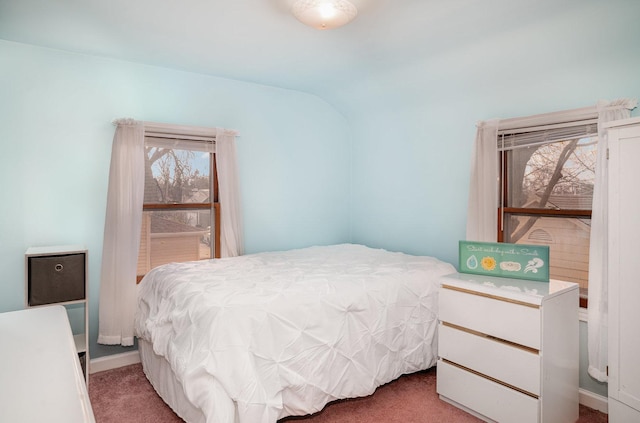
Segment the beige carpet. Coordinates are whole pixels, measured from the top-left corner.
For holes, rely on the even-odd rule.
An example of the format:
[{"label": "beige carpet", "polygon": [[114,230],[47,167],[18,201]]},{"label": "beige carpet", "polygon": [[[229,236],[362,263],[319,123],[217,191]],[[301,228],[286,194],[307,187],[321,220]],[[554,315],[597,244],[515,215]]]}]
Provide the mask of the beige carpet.
[{"label": "beige carpet", "polygon": [[[309,416],[284,418],[279,423],[413,423],[480,422],[476,418],[440,400],[437,395],[435,386],[436,376],[435,368],[425,371],[403,376],[395,381],[378,388],[373,395],[362,398],[337,401],[328,405],[320,412]],[[183,422],[157,395],[145,377],[140,363],[112,370],[96,373],[90,376],[89,393],[97,423],[162,423]],[[577,423],[607,423],[607,415],[580,405],[580,417]]]}]

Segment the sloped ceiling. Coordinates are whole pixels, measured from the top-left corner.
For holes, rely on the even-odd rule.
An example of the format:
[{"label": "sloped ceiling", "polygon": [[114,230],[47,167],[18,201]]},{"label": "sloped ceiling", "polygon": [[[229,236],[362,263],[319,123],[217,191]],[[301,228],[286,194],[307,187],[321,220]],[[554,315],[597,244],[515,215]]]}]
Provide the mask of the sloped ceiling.
[{"label": "sloped ceiling", "polygon": [[394,67],[408,66],[417,61],[424,63],[446,51],[463,49],[465,45],[479,38],[490,38],[515,27],[527,26],[553,15],[570,15],[574,9],[598,3],[592,0],[482,0],[352,0],[359,10],[357,18],[347,26],[323,32],[304,26],[290,14],[291,0],[0,0],[0,39],[49,47],[69,51],[114,58],[253,82],[316,94],[331,102],[332,95],[374,73],[393,71]]}]

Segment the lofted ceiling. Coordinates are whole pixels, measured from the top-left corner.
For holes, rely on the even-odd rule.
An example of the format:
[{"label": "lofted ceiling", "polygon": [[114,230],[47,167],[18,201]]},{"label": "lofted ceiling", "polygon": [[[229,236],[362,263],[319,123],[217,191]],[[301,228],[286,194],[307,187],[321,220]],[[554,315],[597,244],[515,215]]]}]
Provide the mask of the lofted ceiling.
[{"label": "lofted ceiling", "polygon": [[372,73],[389,71],[398,66],[409,66],[415,61],[427,62],[446,51],[458,49],[478,38],[496,37],[511,28],[530,25],[551,15],[571,14],[573,9],[595,1],[563,0],[350,0],[360,9],[357,18],[345,27],[323,31],[304,26],[291,15],[290,10],[294,0],[0,0],[0,39],[207,74],[302,91],[326,97],[327,90],[339,90],[359,81]]}]

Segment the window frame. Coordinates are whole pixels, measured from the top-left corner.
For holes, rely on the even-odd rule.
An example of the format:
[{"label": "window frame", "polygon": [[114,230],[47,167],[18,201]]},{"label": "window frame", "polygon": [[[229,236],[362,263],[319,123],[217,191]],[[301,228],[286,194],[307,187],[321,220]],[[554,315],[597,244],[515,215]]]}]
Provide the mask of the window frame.
[{"label": "window frame", "polygon": [[[212,258],[221,258],[221,207],[219,201],[219,190],[216,159],[216,153],[209,150],[210,180],[210,189],[213,194],[210,202],[202,203],[143,203],[142,212],[153,211],[173,211],[196,210],[208,210],[213,214],[212,219],[214,224],[212,236],[214,241],[211,246],[212,250]],[[146,137],[156,137],[160,134],[169,139],[174,139],[201,140],[215,143],[215,135],[211,135],[209,128],[202,128],[156,124],[150,129],[145,128],[145,149],[147,145],[146,142]],[[136,283],[140,283],[145,275],[136,275]],[[190,150],[187,148],[175,147],[179,149]]]},{"label": "window frame", "polygon": [[[508,151],[504,148],[504,144],[501,145],[500,138],[502,129],[498,128],[498,135],[496,141],[498,144],[498,161],[499,169],[498,173],[499,203],[497,213],[497,232],[496,236],[497,242],[505,242],[505,232],[504,223],[505,215],[514,216],[533,216],[557,218],[586,218],[591,219],[593,205],[588,209],[548,209],[524,207],[517,207],[505,206],[509,203],[509,160],[507,159]],[[581,294],[579,297],[579,306],[582,308],[588,308],[588,300],[587,296]],[[575,122],[582,120],[577,118],[574,122],[554,122],[552,126],[560,127],[567,126],[575,126]],[[597,122],[591,117],[583,121],[587,124],[590,123],[596,125],[595,134],[597,134]],[[533,127],[529,128],[520,128],[519,131],[526,132],[535,132],[538,128]],[[562,140],[556,140],[548,143],[559,142]]]}]

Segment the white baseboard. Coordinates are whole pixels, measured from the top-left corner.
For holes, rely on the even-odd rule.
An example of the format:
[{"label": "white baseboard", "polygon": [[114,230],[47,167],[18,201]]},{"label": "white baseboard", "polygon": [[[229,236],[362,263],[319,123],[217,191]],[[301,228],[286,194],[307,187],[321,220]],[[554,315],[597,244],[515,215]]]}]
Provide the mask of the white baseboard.
[{"label": "white baseboard", "polygon": [[141,361],[138,350],[91,359],[89,365],[89,372],[90,374],[138,363]]},{"label": "white baseboard", "polygon": [[579,389],[579,403],[585,406],[599,411],[608,414],[608,398],[583,389]]}]

